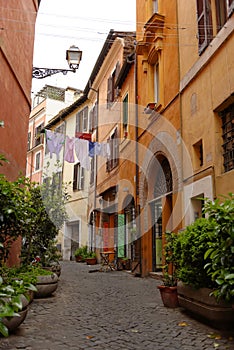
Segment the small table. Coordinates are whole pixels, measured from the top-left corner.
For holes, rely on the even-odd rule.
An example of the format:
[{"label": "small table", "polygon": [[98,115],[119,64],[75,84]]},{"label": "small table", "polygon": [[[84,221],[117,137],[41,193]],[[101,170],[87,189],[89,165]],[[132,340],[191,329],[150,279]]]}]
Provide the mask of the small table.
[{"label": "small table", "polygon": [[115,269],[114,268],[111,264],[110,259],[110,255],[115,253],[112,251],[101,251],[100,253],[102,261],[101,260],[102,268],[101,266],[101,271],[110,269],[111,271]]}]

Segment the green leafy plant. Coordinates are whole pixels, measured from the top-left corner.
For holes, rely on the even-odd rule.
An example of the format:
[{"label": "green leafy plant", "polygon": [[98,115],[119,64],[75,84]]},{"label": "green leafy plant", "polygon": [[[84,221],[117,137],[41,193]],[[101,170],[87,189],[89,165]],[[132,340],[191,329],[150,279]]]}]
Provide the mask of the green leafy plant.
[{"label": "green leafy plant", "polygon": [[216,238],[214,233],[216,225],[213,220],[208,220],[205,218],[199,218],[193,223],[187,226],[185,230],[179,233],[178,234],[178,239],[175,241],[174,254],[177,264],[177,275],[178,279],[184,283],[192,286],[196,288],[200,288],[205,287],[212,288],[214,287],[214,283],[211,278],[204,269],[205,263],[204,255],[208,248],[209,248],[210,242],[215,241]]},{"label": "green leafy plant", "polygon": [[4,284],[2,277],[0,275],[0,332],[3,336],[7,337],[9,334],[8,328],[5,326],[4,322],[4,318],[9,318],[15,316],[19,316],[18,311],[22,310],[22,303],[19,295],[15,293],[15,289],[10,285]]},{"label": "green leafy plant", "polygon": [[77,257],[81,257],[84,261],[88,255],[88,247],[86,246],[82,246],[76,249],[74,254],[76,258]]},{"label": "green leafy plant", "polygon": [[92,251],[89,251],[87,254],[86,258],[96,258],[96,253]]},{"label": "green leafy plant", "polygon": [[0,251],[0,266],[6,262],[9,254],[10,248],[12,244],[18,237],[23,235],[28,218],[30,197],[25,185],[25,178],[19,177],[16,181],[12,182],[8,181],[4,175],[0,174],[0,244],[1,242]]},{"label": "green leafy plant", "polygon": [[169,231],[168,230],[165,234],[165,236],[166,242],[163,249],[163,253],[165,261],[165,263],[163,267],[163,282],[165,286],[176,286],[177,284],[177,262],[176,257],[174,253],[175,245],[176,247],[176,242],[178,238],[177,234]]},{"label": "green leafy plant", "polygon": [[220,298],[233,303],[234,299],[234,194],[230,193],[228,197],[224,197],[224,201],[221,202],[219,198],[214,201],[206,200],[204,209],[208,216],[210,221],[216,222],[214,235],[216,239],[209,242],[208,247],[204,255],[204,259],[207,261],[205,268],[208,275],[216,285],[213,294],[218,300]]},{"label": "green leafy plant", "polygon": [[59,231],[68,217],[65,208],[65,204],[68,198],[66,186],[60,183],[58,176],[47,177],[47,180],[41,185],[31,184],[28,188],[31,200],[29,204],[27,220],[23,236],[22,256],[22,261],[27,264],[39,256],[42,266],[50,266],[50,264],[56,260],[58,261],[58,252],[55,245],[57,236]]}]

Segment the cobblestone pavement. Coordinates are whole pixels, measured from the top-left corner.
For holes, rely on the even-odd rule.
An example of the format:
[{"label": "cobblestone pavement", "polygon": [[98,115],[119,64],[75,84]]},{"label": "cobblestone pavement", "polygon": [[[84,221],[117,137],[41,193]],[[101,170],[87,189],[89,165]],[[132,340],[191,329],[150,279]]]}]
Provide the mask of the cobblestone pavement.
[{"label": "cobblestone pavement", "polygon": [[84,350],[142,350],[146,349],[157,350],[172,350],[176,349],[187,350],[234,349],[234,341],[229,334],[223,334],[189,317],[180,309],[166,309],[162,304],[159,292],[156,287],[160,282],[151,278],[139,278],[123,271],[99,272],[88,273],[95,267],[73,262],[63,262],[59,286],[54,296],[50,298],[33,300],[26,319],[15,334],[11,334],[9,338],[0,338],[0,350],[7,350]]}]

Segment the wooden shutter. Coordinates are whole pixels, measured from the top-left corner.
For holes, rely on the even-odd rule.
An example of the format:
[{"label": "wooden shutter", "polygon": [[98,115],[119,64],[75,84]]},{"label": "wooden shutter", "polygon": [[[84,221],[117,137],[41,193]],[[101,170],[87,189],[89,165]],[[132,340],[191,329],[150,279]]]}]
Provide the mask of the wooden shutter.
[{"label": "wooden shutter", "polygon": [[76,164],[74,165],[73,176],[73,190],[77,190],[78,189],[77,186],[78,169],[78,164]]},{"label": "wooden shutter", "polygon": [[111,75],[108,79],[107,84],[107,108],[110,108],[111,99],[112,95],[112,79]]},{"label": "wooden shutter", "polygon": [[28,135],[27,150],[30,150],[31,146],[31,132],[29,132]]},{"label": "wooden shutter", "polygon": [[88,107],[85,107],[83,111],[83,123],[82,132],[87,132],[88,130]]},{"label": "wooden shutter", "polygon": [[127,94],[124,99],[123,102],[123,125],[126,126],[127,126],[128,122],[128,94]]},{"label": "wooden shutter", "polygon": [[84,168],[79,165],[79,190],[83,190],[84,188]]}]

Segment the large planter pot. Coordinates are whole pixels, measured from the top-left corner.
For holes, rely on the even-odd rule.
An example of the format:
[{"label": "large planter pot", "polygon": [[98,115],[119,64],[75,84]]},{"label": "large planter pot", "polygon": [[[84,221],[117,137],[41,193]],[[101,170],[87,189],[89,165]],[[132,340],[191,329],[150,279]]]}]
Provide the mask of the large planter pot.
[{"label": "large planter pot", "polygon": [[164,306],[170,308],[174,308],[178,307],[177,286],[168,286],[160,285],[156,287],[159,289]]},{"label": "large planter pot", "polygon": [[207,323],[213,327],[220,329],[226,329],[233,326],[234,318],[234,313],[231,304],[221,301],[217,302],[214,296],[209,296],[212,290],[208,288],[204,288],[196,289],[184,284],[179,282],[177,287],[178,295],[179,305],[187,310],[193,314],[193,316]]},{"label": "large planter pot", "polygon": [[17,312],[17,314],[20,316],[15,316],[8,318],[3,318],[3,324],[7,327],[9,332],[13,332],[22,324],[26,317],[28,310],[29,301],[28,300],[23,294],[21,297],[22,306],[22,310]]},{"label": "large planter pot", "polygon": [[35,291],[34,298],[43,298],[51,296],[56,290],[58,286],[58,278],[57,274],[53,273],[50,275],[45,275],[37,276],[37,281],[36,285],[37,291],[36,293]]},{"label": "large planter pot", "polygon": [[86,261],[87,265],[95,265],[97,263],[97,259],[95,258],[86,258]]},{"label": "large planter pot", "polygon": [[57,274],[58,277],[60,277],[61,273],[61,265],[59,264],[52,264],[51,266],[43,267],[44,269],[52,272]]},{"label": "large planter pot", "polygon": [[75,261],[78,262],[85,262],[84,258],[82,256],[78,255],[79,256],[75,256]]}]

